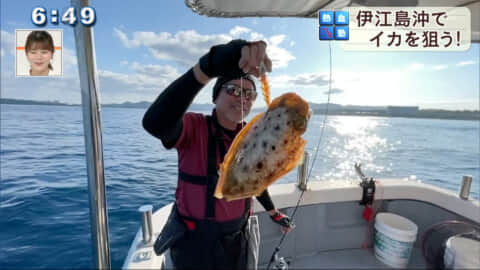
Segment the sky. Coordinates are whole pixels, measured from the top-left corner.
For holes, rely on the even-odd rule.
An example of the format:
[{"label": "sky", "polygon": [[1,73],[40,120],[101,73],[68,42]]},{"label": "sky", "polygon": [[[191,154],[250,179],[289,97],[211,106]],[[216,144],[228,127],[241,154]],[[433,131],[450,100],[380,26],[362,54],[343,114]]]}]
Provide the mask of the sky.
[{"label": "sky", "polygon": [[[196,14],[184,5],[184,1],[122,1],[104,0],[91,2],[96,11],[96,23],[93,27],[101,103],[114,103],[147,101],[152,102],[174,80],[192,67],[211,46],[224,43],[237,38],[249,40],[263,40],[267,42],[267,53],[273,61],[273,71],[267,75],[271,86],[271,98],[287,92],[295,92],[312,103],[325,103],[327,99],[330,66],[328,41],[320,41],[318,37],[318,21],[314,19],[292,18],[210,18]],[[369,105],[374,106],[397,105],[418,106],[422,109],[433,108],[455,110],[480,110],[479,84],[480,72],[478,43],[472,43],[469,50],[460,52],[382,52],[344,51],[339,43],[331,42],[332,74],[331,102],[344,105]],[[41,1],[27,1],[2,0],[0,13],[1,33],[1,97],[45,101],[58,101],[73,104],[81,103],[73,27],[61,23],[57,25],[49,23],[44,27],[37,27],[31,20],[32,9],[42,6],[48,10],[58,9],[60,14],[70,6],[70,1],[47,0]],[[64,76],[60,77],[33,78],[29,77],[15,77],[15,29],[63,29]],[[195,99],[194,103],[210,103],[214,80],[204,87]],[[254,107],[266,106],[262,98],[257,98]]]}]

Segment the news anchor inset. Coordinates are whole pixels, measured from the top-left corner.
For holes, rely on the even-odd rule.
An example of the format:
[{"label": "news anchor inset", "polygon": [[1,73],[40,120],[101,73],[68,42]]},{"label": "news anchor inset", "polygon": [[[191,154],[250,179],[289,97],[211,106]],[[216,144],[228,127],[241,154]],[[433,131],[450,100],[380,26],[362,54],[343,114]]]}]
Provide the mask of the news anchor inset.
[{"label": "news anchor inset", "polygon": [[62,30],[16,30],[16,76],[62,76],[63,72],[62,57]]}]

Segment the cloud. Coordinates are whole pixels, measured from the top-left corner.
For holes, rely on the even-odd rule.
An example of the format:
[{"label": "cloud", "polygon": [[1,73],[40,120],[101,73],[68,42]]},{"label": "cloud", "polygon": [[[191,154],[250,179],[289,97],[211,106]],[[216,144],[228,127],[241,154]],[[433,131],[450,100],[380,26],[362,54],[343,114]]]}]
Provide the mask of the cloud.
[{"label": "cloud", "polygon": [[166,65],[144,65],[134,62],[129,66],[133,73],[123,73],[106,70],[102,70],[98,71],[102,96],[102,103],[121,103],[127,101],[135,102],[142,101],[153,101],[155,97],[173,81],[181,75],[174,67]]},{"label": "cloud", "polygon": [[172,60],[183,66],[191,66],[204,54],[208,51],[210,47],[217,44],[226,43],[232,39],[230,36],[224,34],[214,35],[201,35],[194,30],[184,31],[180,31],[173,35],[167,32],[156,33],[152,32],[134,32],[131,39],[123,32],[120,29],[114,28],[114,36],[120,39],[123,45],[128,48],[133,48],[142,46],[147,47],[152,55],[159,60]]},{"label": "cloud", "polygon": [[152,32],[134,32],[130,35],[115,27],[112,34],[119,39],[126,48],[146,47],[155,58],[159,60],[171,60],[183,67],[187,67],[191,66],[214,45],[226,43],[240,35],[249,34],[249,40],[263,40],[267,42],[267,53],[272,61],[274,68],[282,68],[287,67],[289,62],[295,59],[291,52],[281,46],[286,38],[286,35],[277,35],[266,38],[263,34],[255,32],[248,28],[239,26],[235,26],[226,34],[203,35],[193,30],[179,31],[174,34],[167,32],[156,33]]},{"label": "cloud", "polygon": [[[268,77],[271,91],[270,97],[274,98],[288,92],[295,92],[303,98],[311,102],[325,102],[327,98],[330,81],[328,72],[320,72],[316,73],[302,73],[291,75],[273,75]],[[342,71],[338,70],[332,75],[331,88],[331,97],[335,96],[339,101],[348,98],[350,94],[359,94],[358,84],[368,84],[368,82],[362,82],[366,78],[362,78],[358,72]],[[348,96],[344,94],[348,92]]]},{"label": "cloud", "polygon": [[449,67],[449,65],[445,64],[441,64],[435,65],[420,63],[413,63],[406,67],[404,71],[407,72],[412,72],[412,71],[416,72],[420,71],[427,72],[431,72],[448,69]]},{"label": "cloud", "polygon": [[250,38],[248,39],[253,40],[263,40],[267,41],[264,39],[266,39],[264,35],[256,32],[251,32],[250,34]]},{"label": "cloud", "polygon": [[161,78],[174,79],[180,76],[176,69],[170,66],[160,65],[155,65],[151,64],[147,65],[142,65],[136,62],[134,62],[131,67],[131,68],[139,74],[142,74],[154,77]]},{"label": "cloud", "polygon": [[[330,90],[330,94],[333,95],[337,94],[341,94],[345,91],[339,88],[333,88]],[[328,89],[327,91],[324,92],[325,95],[328,95],[329,93]]]},{"label": "cloud", "polygon": [[234,28],[229,31],[231,32],[229,32],[231,36],[237,37],[243,34],[245,34],[251,32],[251,30],[245,27],[239,26],[235,26]]},{"label": "cloud", "polygon": [[141,91],[152,93],[156,93],[159,89],[163,89],[180,75],[175,68],[169,66],[151,65],[142,65],[134,62],[131,67],[135,72],[130,74],[124,73],[120,73],[107,70],[99,70],[99,76],[101,84],[102,92],[119,94],[123,93]]},{"label": "cloud", "polygon": [[296,41],[291,41],[289,44],[289,46],[293,47],[296,43],[294,42]]},{"label": "cloud", "polygon": [[434,68],[432,69],[437,70],[443,70],[448,68],[448,65],[437,65],[432,67]]},{"label": "cloud", "polygon": [[286,36],[284,35],[277,35],[273,36],[269,38],[270,44],[274,46],[278,46],[280,44],[285,40]]},{"label": "cloud", "polygon": [[114,27],[113,34],[113,35],[119,39],[125,47],[130,48],[138,46],[139,45],[134,43],[136,42],[129,40],[127,35],[119,29],[115,28]]},{"label": "cloud", "polygon": [[123,60],[121,61],[120,62],[120,66],[124,66],[128,65],[128,61],[127,60]]},{"label": "cloud", "polygon": [[63,59],[64,71],[67,72],[77,68],[77,59],[76,52],[75,52],[72,50],[67,48],[63,48]]},{"label": "cloud", "polygon": [[[303,73],[292,75],[281,75],[269,76],[268,79],[272,90],[281,89],[292,91],[292,89],[302,89],[311,92],[313,87],[314,88],[322,90],[322,92],[313,91],[317,93],[321,93],[325,90],[328,90],[329,80],[329,72],[322,72],[320,73]],[[343,71],[339,70],[332,74],[332,93],[339,94],[339,90],[343,92],[350,89],[355,89],[357,84],[363,82],[361,81],[371,82],[371,77],[376,75],[375,73],[364,75],[364,73]],[[370,76],[368,79],[361,76]]]},{"label": "cloud", "polygon": [[249,40],[264,40],[267,44],[267,54],[272,61],[273,69],[282,68],[286,68],[289,62],[296,59],[291,52],[281,46],[287,36],[283,35],[275,35],[268,38],[263,35],[263,34],[256,32],[251,31],[250,34]]},{"label": "cloud", "polygon": [[267,41],[267,53],[269,57],[272,61],[273,68],[286,68],[289,62],[296,59],[291,52],[281,46],[284,41],[285,41],[286,37],[285,35],[277,35],[270,37]]},{"label": "cloud", "polygon": [[8,32],[3,30],[0,31],[1,43],[0,42],[1,50],[1,55],[3,56],[10,52],[11,55],[15,55],[15,38],[14,34]]},{"label": "cloud", "polygon": [[[151,64],[145,65],[135,62],[129,66],[133,73],[125,73],[115,72],[108,70],[103,70],[99,71],[99,76],[102,95],[102,103],[121,103],[127,101],[135,102],[144,101],[148,101],[152,102],[166,87],[181,75],[176,68],[168,65],[155,65]],[[206,91],[202,91],[195,100],[196,102],[200,98],[202,103],[210,101],[210,94]]]},{"label": "cloud", "polygon": [[414,70],[418,71],[419,70],[423,70],[425,67],[426,66],[422,63],[414,63],[410,65],[409,68],[410,70]]},{"label": "cloud", "polygon": [[456,66],[460,66],[460,67],[462,66],[473,65],[477,62],[470,60],[466,61],[462,61],[456,64]]},{"label": "cloud", "polygon": [[[413,63],[408,66],[407,67],[405,71],[407,72],[412,71],[426,71],[426,72],[442,70],[448,69],[449,65],[445,64],[436,65],[432,65],[421,63]],[[476,62],[472,60],[467,60],[469,61],[464,61],[458,62],[458,63],[454,65],[460,67],[470,65],[474,65]]]},{"label": "cloud", "polygon": [[15,77],[14,72],[14,63],[10,65],[5,65],[2,69],[1,79],[2,89],[2,98],[28,99],[31,100],[50,101],[57,100],[67,103],[73,103],[77,104],[81,102],[80,93],[80,84],[78,78],[78,72],[70,73],[64,73],[64,77]]},{"label": "cloud", "polygon": [[324,86],[328,84],[329,83],[328,76],[324,74],[315,74],[312,73],[308,74],[301,74],[294,76],[291,77],[287,79],[286,83],[291,84],[295,86]]}]

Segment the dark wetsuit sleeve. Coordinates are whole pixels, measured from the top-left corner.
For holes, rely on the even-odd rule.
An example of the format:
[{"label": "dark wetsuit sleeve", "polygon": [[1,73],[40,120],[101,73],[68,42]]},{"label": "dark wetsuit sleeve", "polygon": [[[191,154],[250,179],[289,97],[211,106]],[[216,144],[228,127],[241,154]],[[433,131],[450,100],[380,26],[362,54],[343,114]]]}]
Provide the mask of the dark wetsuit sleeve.
[{"label": "dark wetsuit sleeve", "polygon": [[258,201],[259,201],[266,211],[269,211],[274,209],[275,208],[270,196],[269,192],[268,194],[268,189],[265,189],[265,190],[260,196],[256,197]]},{"label": "dark wetsuit sleeve", "polygon": [[183,126],[182,118],[195,97],[204,85],[197,81],[194,75],[192,68],[172,83],[159,95],[146,112],[143,118],[143,127],[152,135],[160,139],[165,147],[168,149],[173,147],[181,135]]}]

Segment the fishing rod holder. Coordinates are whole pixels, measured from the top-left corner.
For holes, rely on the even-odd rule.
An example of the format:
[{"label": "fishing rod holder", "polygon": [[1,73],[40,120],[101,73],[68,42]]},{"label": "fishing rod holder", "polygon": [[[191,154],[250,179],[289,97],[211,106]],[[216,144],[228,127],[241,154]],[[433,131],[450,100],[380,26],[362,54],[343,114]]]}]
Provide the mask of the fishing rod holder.
[{"label": "fishing rod holder", "polygon": [[308,165],[310,157],[310,154],[306,151],[305,150],[303,158],[303,162],[299,167],[298,165],[297,174],[297,178],[298,188],[303,191],[305,191],[307,188]]},{"label": "fishing rod holder", "polygon": [[277,253],[275,256],[275,263],[273,269],[276,270],[288,270],[288,262],[286,261],[284,257],[279,257]]},{"label": "fishing rod holder", "polygon": [[269,270],[270,270],[270,267],[273,263],[273,270],[288,270],[289,264],[290,262],[286,260],[285,259],[285,258],[278,255],[281,247],[277,246],[271,257],[266,269]]},{"label": "fishing rod holder", "polygon": [[359,201],[360,205],[370,205],[373,203],[375,191],[375,182],[372,177],[369,178],[365,176],[361,169],[361,164],[359,163],[355,163],[354,167],[357,174],[361,180],[360,185],[361,186],[363,191],[362,196],[362,198],[360,202]]},{"label": "fishing rod holder", "polygon": [[471,184],[473,180],[472,176],[470,175],[465,175],[462,177],[462,181],[459,192],[459,197],[464,200],[468,200],[469,199]]},{"label": "fishing rod holder", "polygon": [[151,205],[142,205],[138,210],[142,215],[142,243],[145,245],[153,244],[153,233],[152,214],[153,206]]}]

